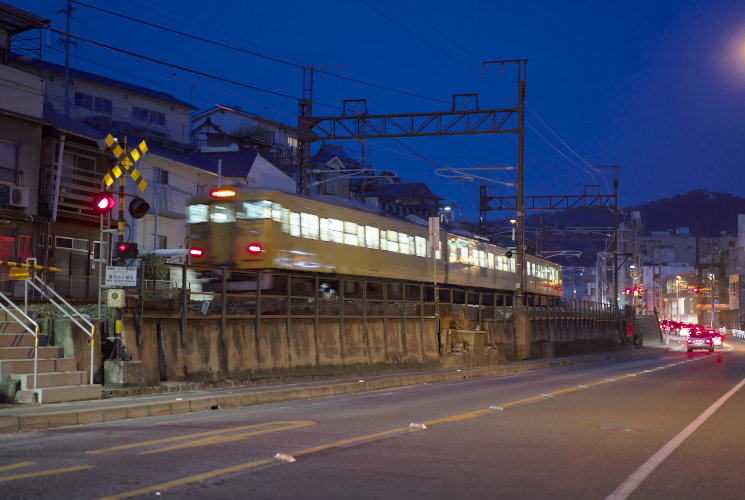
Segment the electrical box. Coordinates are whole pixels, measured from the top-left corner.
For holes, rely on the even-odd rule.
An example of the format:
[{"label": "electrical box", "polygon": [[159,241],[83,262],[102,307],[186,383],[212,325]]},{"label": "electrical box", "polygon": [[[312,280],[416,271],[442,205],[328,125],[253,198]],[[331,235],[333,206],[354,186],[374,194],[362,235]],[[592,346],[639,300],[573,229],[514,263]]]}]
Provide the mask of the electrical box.
[{"label": "electrical box", "polygon": [[110,308],[123,308],[125,305],[125,291],[122,289],[107,289],[107,306]]}]

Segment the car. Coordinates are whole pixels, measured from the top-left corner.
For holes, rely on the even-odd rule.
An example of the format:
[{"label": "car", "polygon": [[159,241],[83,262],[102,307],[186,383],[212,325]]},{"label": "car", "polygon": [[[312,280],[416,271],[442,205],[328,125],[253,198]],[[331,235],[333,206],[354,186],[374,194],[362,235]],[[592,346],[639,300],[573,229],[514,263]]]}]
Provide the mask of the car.
[{"label": "car", "polygon": [[712,329],[708,329],[710,330],[707,330],[713,341],[714,347],[722,347],[723,345],[724,339],[724,335],[717,331]]},{"label": "car", "polygon": [[706,349],[710,352],[714,352],[714,342],[711,336],[707,330],[702,330],[696,329],[696,331],[692,331],[688,336],[687,343],[687,352],[691,352],[695,349]]}]

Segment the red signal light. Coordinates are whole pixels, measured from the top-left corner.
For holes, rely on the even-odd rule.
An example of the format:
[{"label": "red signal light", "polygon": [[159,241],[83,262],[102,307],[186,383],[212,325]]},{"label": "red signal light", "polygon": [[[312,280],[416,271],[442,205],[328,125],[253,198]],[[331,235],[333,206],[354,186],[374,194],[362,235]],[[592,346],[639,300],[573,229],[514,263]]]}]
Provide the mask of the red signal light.
[{"label": "red signal light", "polygon": [[200,248],[192,248],[189,250],[189,254],[194,257],[199,257],[203,256],[204,253],[202,249]]},{"label": "red signal light", "polygon": [[116,200],[112,192],[106,191],[95,194],[93,198],[93,208],[94,212],[98,215],[104,215],[110,212],[116,205]]},{"label": "red signal light", "polygon": [[698,293],[700,292],[700,288],[698,287],[693,287],[692,289],[693,293]]},{"label": "red signal light", "polygon": [[231,198],[236,196],[236,192],[234,189],[226,188],[221,188],[217,189],[210,190],[210,195],[214,198]]},{"label": "red signal light", "polygon": [[632,291],[630,288],[626,288],[628,289],[625,289],[625,293],[627,294],[631,294],[631,290]]},{"label": "red signal light", "polygon": [[251,244],[247,246],[248,253],[255,255],[260,254],[263,250],[262,246],[258,244]]}]

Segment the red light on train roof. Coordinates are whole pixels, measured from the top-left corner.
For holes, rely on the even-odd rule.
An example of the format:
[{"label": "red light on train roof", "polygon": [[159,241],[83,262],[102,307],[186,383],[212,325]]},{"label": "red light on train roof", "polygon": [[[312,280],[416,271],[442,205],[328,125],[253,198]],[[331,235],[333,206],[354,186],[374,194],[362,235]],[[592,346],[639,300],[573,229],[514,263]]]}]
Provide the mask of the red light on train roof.
[{"label": "red light on train roof", "polygon": [[200,248],[193,248],[189,250],[189,254],[194,257],[201,257],[204,253],[202,249]]},{"label": "red light on train roof", "polygon": [[226,188],[221,188],[217,189],[210,190],[210,195],[214,198],[230,198],[236,196],[236,192],[234,189]]},{"label": "red light on train roof", "polygon": [[262,246],[258,244],[249,244],[247,248],[248,252],[253,255],[260,254],[263,250]]}]

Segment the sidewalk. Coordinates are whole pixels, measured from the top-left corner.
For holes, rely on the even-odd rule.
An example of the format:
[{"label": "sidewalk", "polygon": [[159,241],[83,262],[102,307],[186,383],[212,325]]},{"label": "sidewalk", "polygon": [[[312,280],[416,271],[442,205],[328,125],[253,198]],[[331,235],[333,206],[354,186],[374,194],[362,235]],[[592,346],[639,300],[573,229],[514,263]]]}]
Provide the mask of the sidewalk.
[{"label": "sidewalk", "polygon": [[[310,382],[266,384],[227,388],[200,388],[165,392],[161,389],[152,388],[152,394],[111,397],[105,399],[34,405],[9,404],[0,406],[0,433],[9,433],[74,425],[81,425],[137,418],[239,407],[370,391],[419,384],[498,375],[623,358],[650,355],[672,346],[657,345],[615,351],[459,369],[453,368],[416,372],[357,377],[342,377]],[[165,386],[180,387],[179,383],[165,383]]]}]

